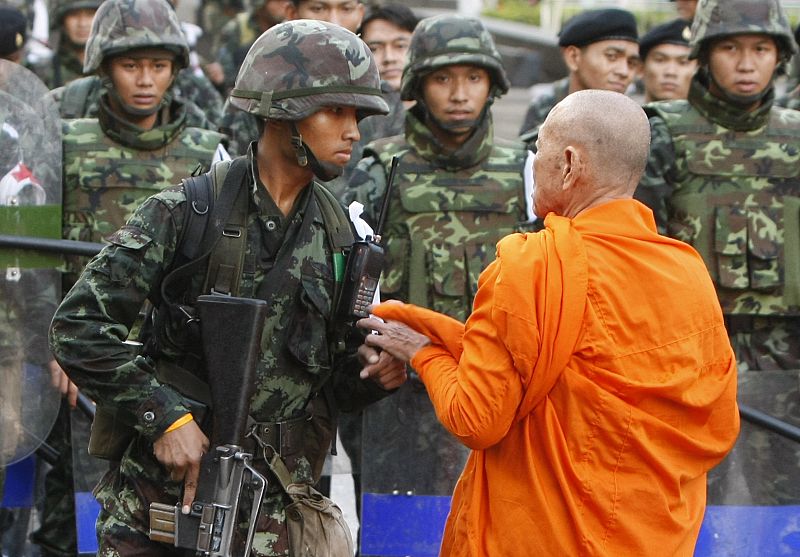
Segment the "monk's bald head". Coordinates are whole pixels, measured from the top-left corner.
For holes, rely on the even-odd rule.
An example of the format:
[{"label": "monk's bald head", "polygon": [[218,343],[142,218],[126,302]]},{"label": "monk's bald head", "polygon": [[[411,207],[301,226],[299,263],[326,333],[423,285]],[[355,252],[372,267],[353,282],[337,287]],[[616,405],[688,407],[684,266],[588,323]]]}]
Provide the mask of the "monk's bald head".
[{"label": "monk's bald head", "polygon": [[565,145],[573,145],[586,151],[588,168],[599,186],[618,187],[621,194],[632,195],[643,173],[649,153],[650,133],[649,122],[642,108],[627,96],[615,92],[600,90],[582,90],[568,96],[553,108],[543,125],[551,139]]}]

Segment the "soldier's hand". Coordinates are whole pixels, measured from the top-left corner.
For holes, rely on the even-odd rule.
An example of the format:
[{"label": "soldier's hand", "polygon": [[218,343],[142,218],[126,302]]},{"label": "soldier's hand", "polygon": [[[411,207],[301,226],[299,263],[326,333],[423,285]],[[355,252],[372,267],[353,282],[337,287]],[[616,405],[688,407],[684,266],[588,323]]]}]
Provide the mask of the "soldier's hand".
[{"label": "soldier's hand", "polygon": [[47,365],[51,376],[51,384],[58,389],[62,396],[66,396],[68,402],[71,408],[75,408],[77,404],[78,390],[77,386],[72,382],[64,371],[55,360],[51,360]]},{"label": "soldier's hand", "polygon": [[366,344],[362,344],[359,348],[358,353],[359,359],[363,366],[360,376],[363,379],[370,379],[376,382],[385,390],[391,390],[399,387],[407,380],[406,363],[394,357],[387,352],[382,352]]},{"label": "soldier's hand", "polygon": [[155,441],[153,446],[156,459],[170,472],[171,480],[184,482],[184,492],[182,505],[184,514],[188,514],[190,506],[194,499],[197,488],[201,459],[209,447],[209,440],[194,420],[172,431],[165,433]]}]

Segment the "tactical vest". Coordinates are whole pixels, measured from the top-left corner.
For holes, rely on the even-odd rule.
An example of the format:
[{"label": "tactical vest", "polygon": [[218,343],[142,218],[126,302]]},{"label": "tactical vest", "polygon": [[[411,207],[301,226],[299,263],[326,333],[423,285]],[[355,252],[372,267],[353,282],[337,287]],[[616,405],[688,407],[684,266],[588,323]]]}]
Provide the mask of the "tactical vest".
[{"label": "tactical vest", "polygon": [[365,150],[365,156],[376,156],[385,167],[387,177],[392,157],[396,155],[400,160],[390,200],[384,235],[387,249],[387,263],[381,284],[381,293],[388,298],[395,298],[436,310],[463,321],[470,313],[480,274],[495,257],[495,244],[503,237],[518,230],[526,219],[526,206],[524,195],[523,168],[527,153],[522,143],[495,141],[487,157],[477,165],[455,171],[445,171],[419,155],[403,138],[395,137],[377,141]]},{"label": "tactical vest", "polygon": [[215,150],[223,136],[216,132],[195,128],[185,128],[161,148],[153,150],[138,149],[122,145],[107,136],[96,119],[79,119],[64,122],[64,191],[63,195],[64,237],[68,239],[99,242],[126,222],[136,208],[149,196],[179,182],[181,178],[190,174],[200,165],[207,167],[211,164]]},{"label": "tactical vest", "polygon": [[736,131],[711,123],[686,101],[648,105],[649,114],[661,117],[670,131],[675,151],[675,171],[668,223],[668,234],[692,245],[702,256],[716,285],[723,311],[727,314],[800,316],[800,113],[778,108],[772,108],[767,126],[750,131]]}]

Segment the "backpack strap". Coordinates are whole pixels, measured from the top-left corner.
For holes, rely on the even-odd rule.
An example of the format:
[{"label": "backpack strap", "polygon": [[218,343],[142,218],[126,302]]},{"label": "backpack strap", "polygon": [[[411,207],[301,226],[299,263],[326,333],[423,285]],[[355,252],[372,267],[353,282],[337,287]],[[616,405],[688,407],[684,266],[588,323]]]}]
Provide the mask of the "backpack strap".
[{"label": "backpack strap", "polygon": [[351,223],[337,198],[325,187],[318,183],[314,182],[314,195],[322,216],[330,248],[333,255],[333,266],[336,289],[334,296],[334,301],[338,296],[338,292],[344,277],[345,262],[344,251],[350,248],[354,241]]},{"label": "backpack strap", "polygon": [[63,93],[59,108],[62,119],[69,119],[82,118],[86,116],[86,101],[90,93],[97,84],[97,77],[93,76],[87,76],[76,80],[64,86]]},{"label": "backpack strap", "polygon": [[[179,239],[176,251],[178,255],[177,264],[165,277],[161,286],[161,301],[173,306],[174,302],[170,294],[173,284],[180,284],[197,272],[210,256],[215,246],[225,232],[224,228],[239,197],[248,200],[247,188],[243,186],[243,179],[248,167],[247,157],[241,157],[230,161],[218,162],[209,172],[183,180],[187,201],[183,231]],[[225,175],[220,187],[218,178]]]},{"label": "backpack strap", "polygon": [[[222,225],[221,234],[211,250],[209,257],[208,269],[202,292],[207,292],[238,296],[247,244],[247,220],[249,208],[249,189],[242,183],[244,174],[239,175],[238,169],[231,169],[225,174],[221,173],[223,169],[217,169],[214,175],[214,198],[222,202],[222,193],[225,189],[229,179],[235,180],[240,186],[233,204],[229,209],[227,218],[221,221]],[[246,173],[248,164],[244,164],[242,167]]]}]

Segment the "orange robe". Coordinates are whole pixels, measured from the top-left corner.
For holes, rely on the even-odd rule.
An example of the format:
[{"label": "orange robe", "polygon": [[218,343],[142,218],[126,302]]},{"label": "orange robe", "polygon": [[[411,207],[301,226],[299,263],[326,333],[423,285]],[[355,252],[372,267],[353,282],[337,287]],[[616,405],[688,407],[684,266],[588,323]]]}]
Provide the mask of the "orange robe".
[{"label": "orange robe", "polygon": [[507,557],[597,555],[616,556],[691,556],[704,514],[707,472],[732,448],[740,427],[736,401],[736,365],[714,288],[701,258],[689,245],[657,234],[651,211],[634,200],[617,200],[585,211],[573,219],[549,215],[542,233],[509,235],[498,244],[496,260],[482,273],[473,313],[465,325],[420,307],[404,304],[378,306],[376,315],[405,322],[431,338],[432,344],[417,352],[411,363],[423,380],[442,424],[472,450],[454,493],[441,548],[442,556]]}]

